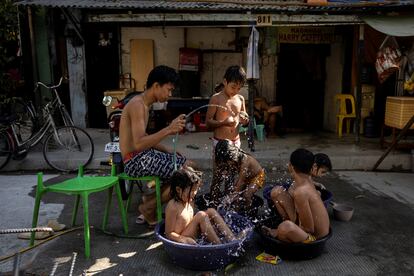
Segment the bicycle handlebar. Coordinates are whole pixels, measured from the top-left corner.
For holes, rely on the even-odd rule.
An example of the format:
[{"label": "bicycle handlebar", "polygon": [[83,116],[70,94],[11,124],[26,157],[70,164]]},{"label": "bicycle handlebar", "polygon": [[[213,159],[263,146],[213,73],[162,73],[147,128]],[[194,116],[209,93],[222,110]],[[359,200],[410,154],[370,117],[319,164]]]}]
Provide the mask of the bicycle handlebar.
[{"label": "bicycle handlebar", "polygon": [[67,77],[63,76],[60,79],[58,84],[56,85],[48,86],[41,82],[40,81],[36,83],[35,90],[40,86],[38,85],[40,85],[48,89],[54,89],[59,87],[62,83],[63,79],[67,80]]}]

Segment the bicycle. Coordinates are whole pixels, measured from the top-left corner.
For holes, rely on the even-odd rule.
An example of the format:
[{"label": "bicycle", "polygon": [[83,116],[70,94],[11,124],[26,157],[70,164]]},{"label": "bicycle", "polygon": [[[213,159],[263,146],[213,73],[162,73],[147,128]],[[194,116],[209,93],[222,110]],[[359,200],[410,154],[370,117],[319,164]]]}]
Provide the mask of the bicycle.
[{"label": "bicycle", "polygon": [[[57,85],[47,86],[41,82],[37,82],[35,90],[42,86],[52,91],[54,99],[49,101],[42,109],[42,122],[37,130],[24,141],[19,133],[19,118],[14,114],[0,119],[0,150],[0,170],[9,162],[11,156],[16,156],[27,153],[30,149],[37,145],[45,136],[43,147],[43,156],[48,165],[57,170],[64,172],[72,172],[78,169],[79,165],[85,166],[90,163],[94,152],[94,145],[90,136],[87,132],[82,129],[75,126],[70,116],[60,98],[57,88],[62,84],[63,76]],[[53,115],[58,111],[63,122],[64,126],[58,127],[55,119]],[[35,119],[40,119],[39,116]]]},{"label": "bicycle", "polygon": [[4,98],[0,105],[0,111],[1,117],[5,117],[13,115],[17,116],[16,120],[16,124],[18,127],[16,131],[23,141],[31,137],[38,128],[39,124],[36,119],[37,115],[36,109],[31,101],[18,97]]}]

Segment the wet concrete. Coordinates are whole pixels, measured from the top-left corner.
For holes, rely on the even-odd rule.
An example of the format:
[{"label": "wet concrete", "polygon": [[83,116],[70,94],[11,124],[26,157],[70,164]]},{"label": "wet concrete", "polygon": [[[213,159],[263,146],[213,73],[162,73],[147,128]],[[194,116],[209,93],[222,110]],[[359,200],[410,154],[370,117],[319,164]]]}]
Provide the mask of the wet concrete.
[{"label": "wet concrete", "polygon": [[[263,251],[257,234],[246,250],[245,254],[228,270],[213,271],[214,274],[261,275],[275,274],[298,275],[413,275],[414,238],[411,233],[414,228],[414,173],[381,173],[342,171],[337,171],[320,180],[333,194],[335,202],[348,204],[356,208],[351,222],[342,222],[334,220],[330,211],[333,236],[327,243],[323,254],[316,259],[300,261],[285,260],[277,265],[261,263],[254,258]],[[105,199],[105,193],[92,194],[90,201],[90,220],[94,227],[91,231],[91,257],[88,261],[84,257],[83,230],[77,230],[61,236],[34,249],[35,256],[24,260],[23,267],[27,275],[50,275],[54,270],[54,275],[68,275],[73,261],[73,252],[77,253],[73,275],[150,275],[200,275],[200,272],[187,270],[172,264],[163,247],[153,235],[143,239],[133,238],[123,238],[107,235],[98,230],[101,224]],[[59,216],[59,222],[69,225],[74,197],[55,194],[46,194],[43,199],[41,210],[48,210],[47,206],[63,203],[63,208]],[[134,224],[139,193],[136,193],[134,203],[128,215],[131,236],[148,232],[147,227]],[[114,198],[109,227],[111,231],[121,234],[122,230],[115,197]],[[267,178],[269,185],[287,176],[279,171],[270,171]],[[30,222],[32,214],[25,209],[13,214]],[[25,187],[20,193],[29,200],[33,200],[33,187]],[[48,183],[59,181],[68,176],[61,176],[48,180]],[[204,178],[206,183],[211,180],[211,172],[207,171]],[[7,181],[7,176],[0,176],[0,182]],[[4,261],[0,263],[0,272],[6,265]],[[201,191],[205,193],[208,189],[207,183]],[[0,187],[2,196],[8,193]],[[83,217],[79,211],[79,223]],[[43,215],[48,216],[49,210]]]}]

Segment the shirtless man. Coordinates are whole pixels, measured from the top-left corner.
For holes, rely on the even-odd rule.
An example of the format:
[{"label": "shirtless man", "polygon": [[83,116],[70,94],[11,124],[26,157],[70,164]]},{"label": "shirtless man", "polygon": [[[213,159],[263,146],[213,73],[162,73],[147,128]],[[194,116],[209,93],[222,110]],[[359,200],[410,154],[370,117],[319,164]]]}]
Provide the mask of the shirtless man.
[{"label": "shirtless man", "polygon": [[294,184],[289,190],[292,197],[296,212],[295,216],[290,220],[283,221],[276,229],[272,229],[265,227],[263,230],[272,236],[286,242],[291,242],[295,243],[299,242],[308,243],[322,238],[328,235],[330,223],[328,214],[319,194],[314,185],[311,176],[311,170],[314,163],[314,157],[312,153],[305,149],[297,149],[290,156],[289,170],[294,180]]},{"label": "shirtless man", "polygon": [[[146,85],[146,90],[141,94],[132,98],[123,110],[120,123],[120,147],[124,165],[124,170],[127,175],[135,177],[150,175],[155,175],[165,179],[170,177],[174,171],[174,158],[173,151],[160,144],[163,139],[169,135],[179,132],[185,127],[185,115],[183,114],[174,119],[168,126],[153,134],[149,135],[146,132],[149,116],[149,111],[152,104],[156,102],[166,102],[174,89],[178,81],[178,75],[174,69],[166,66],[157,66],[149,73]],[[155,212],[156,208],[156,200],[155,195],[143,197],[143,202],[139,207],[139,211],[146,222],[150,225],[156,224]],[[194,165],[184,157],[178,154],[176,158],[177,169],[188,164]],[[165,202],[169,200],[169,187],[162,186],[162,201]]]},{"label": "shirtless man", "polygon": [[[222,89],[211,97],[206,115],[206,126],[214,131],[213,144],[213,150],[218,141],[226,139],[231,141],[235,146],[240,147],[241,144],[238,129],[239,122],[244,125],[248,123],[248,117],[246,112],[244,96],[238,94],[246,81],[246,73],[242,67],[235,65],[228,68],[225,73],[222,85]],[[213,167],[213,179],[210,190],[212,199],[217,203],[220,198],[220,189],[222,177],[225,172],[217,172],[215,161]],[[232,181],[226,181],[226,184],[231,184]],[[230,176],[230,180],[234,177],[235,176]]]}]

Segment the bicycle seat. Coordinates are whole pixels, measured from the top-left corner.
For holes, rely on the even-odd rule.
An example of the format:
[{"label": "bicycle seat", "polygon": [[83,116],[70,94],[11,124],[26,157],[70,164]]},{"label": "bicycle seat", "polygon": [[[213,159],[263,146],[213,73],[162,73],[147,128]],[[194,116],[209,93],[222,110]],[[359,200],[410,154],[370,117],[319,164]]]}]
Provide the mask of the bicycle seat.
[{"label": "bicycle seat", "polygon": [[18,116],[15,114],[9,114],[11,115],[7,115],[0,118],[0,124],[10,124],[15,121],[18,120]]}]

